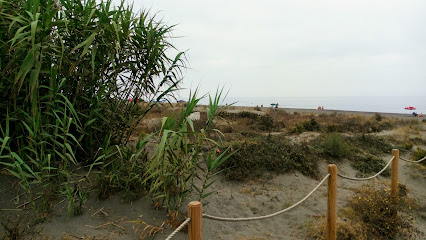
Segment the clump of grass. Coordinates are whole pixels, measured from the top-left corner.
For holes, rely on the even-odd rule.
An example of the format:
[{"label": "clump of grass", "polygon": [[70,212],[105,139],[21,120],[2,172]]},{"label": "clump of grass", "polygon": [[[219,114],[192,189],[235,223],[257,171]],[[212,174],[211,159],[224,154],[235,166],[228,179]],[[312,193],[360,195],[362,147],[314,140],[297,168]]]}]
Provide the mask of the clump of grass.
[{"label": "clump of grass", "polygon": [[146,170],[143,162],[147,162],[147,154],[145,148],[146,142],[139,141],[136,145],[136,149],[132,149],[128,147],[121,146],[123,147],[112,146],[102,151],[105,164],[101,166],[100,171],[97,175],[97,197],[101,199],[106,199],[115,193],[121,191],[123,198],[127,201],[132,201],[142,196],[147,190],[143,175]]},{"label": "clump of grass", "polygon": [[321,136],[315,140],[314,141],[314,146],[320,154],[324,156],[329,157],[335,160],[339,160],[343,158],[349,156],[350,152],[349,146],[345,139],[341,134],[337,133],[333,133],[323,136]]},{"label": "clump of grass", "polygon": [[[336,224],[336,235],[337,239],[342,240],[366,240],[367,233],[362,224],[354,222],[350,220],[344,221],[338,221]],[[313,222],[307,226],[307,237],[314,238],[318,240],[327,240],[327,221],[326,217],[322,216],[318,218],[318,220]]]},{"label": "clump of grass", "polygon": [[[426,157],[426,150],[424,149],[418,148],[414,151],[413,151],[412,155],[412,159],[415,161],[419,160],[425,157]],[[421,162],[424,165],[426,165],[426,160]]]},{"label": "clump of grass", "polygon": [[225,171],[226,176],[230,179],[237,180],[244,180],[248,178],[261,176],[266,172],[270,171],[278,173],[283,173],[295,171],[299,171],[303,174],[308,176],[317,177],[318,173],[318,167],[315,158],[310,156],[313,153],[306,143],[298,144],[293,144],[288,141],[277,136],[263,136],[243,141],[233,143],[233,149],[239,149],[222,166]]}]

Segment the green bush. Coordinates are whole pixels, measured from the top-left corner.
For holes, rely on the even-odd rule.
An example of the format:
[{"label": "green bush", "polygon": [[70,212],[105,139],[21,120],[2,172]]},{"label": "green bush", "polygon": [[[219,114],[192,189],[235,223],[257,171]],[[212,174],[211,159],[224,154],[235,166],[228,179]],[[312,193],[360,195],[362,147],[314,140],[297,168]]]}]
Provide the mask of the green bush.
[{"label": "green bush", "polygon": [[243,111],[235,114],[240,118],[249,118],[247,119],[257,120],[257,119],[260,115],[258,114],[246,111]]},{"label": "green bush", "polygon": [[269,131],[273,130],[275,126],[274,127],[274,122],[273,118],[267,115],[265,116],[262,115],[258,117],[258,125],[260,130],[265,131]]},{"label": "green bush", "polygon": [[317,145],[316,147],[320,154],[324,155],[322,156],[330,157],[334,159],[341,159],[346,156],[347,158],[350,153],[349,145],[348,145],[343,137],[338,133],[331,133],[320,139],[320,140],[319,144],[317,139]]},{"label": "green bush", "polygon": [[375,120],[378,122],[382,121],[383,117],[378,113],[375,113]]},{"label": "green bush", "polygon": [[245,141],[235,142],[233,143],[232,148],[237,150],[221,168],[225,170],[225,174],[229,179],[238,180],[243,180],[248,178],[261,176],[266,172],[287,173],[285,172],[299,171],[303,174],[313,177],[317,177],[318,173],[318,166],[315,158],[311,156],[311,151],[305,142],[298,145],[290,143],[289,141],[277,136],[262,136],[257,138],[253,138]]},{"label": "green bush", "polygon": [[381,155],[384,153],[391,153],[391,151],[393,147],[391,144],[387,143],[385,139],[379,136],[377,136],[366,134],[358,134],[353,137],[348,138],[348,141],[356,148],[360,148],[372,155]]},{"label": "green bush", "polygon": [[[352,165],[355,169],[359,171],[357,174],[357,177],[368,177],[375,174],[384,168],[386,164],[381,158],[368,155],[369,156],[356,158],[357,159],[352,161],[354,161]],[[390,176],[390,171],[388,167],[381,175],[386,177]]]},{"label": "green bush", "polygon": [[302,133],[308,131],[318,131],[320,130],[320,126],[318,122],[313,118],[309,121],[305,121],[300,124],[298,124],[289,132],[294,133]]},{"label": "green bush", "polygon": [[[379,156],[390,153],[393,146],[386,142],[386,140],[381,137],[372,135],[362,134],[358,134],[354,136],[349,136],[345,137],[338,133],[333,133],[318,137],[312,141],[312,148],[319,154],[329,160],[339,160],[343,158],[350,160],[354,168],[358,170],[357,176],[368,176],[381,170],[385,165],[385,163]],[[385,169],[384,176],[388,176],[390,171]]]}]

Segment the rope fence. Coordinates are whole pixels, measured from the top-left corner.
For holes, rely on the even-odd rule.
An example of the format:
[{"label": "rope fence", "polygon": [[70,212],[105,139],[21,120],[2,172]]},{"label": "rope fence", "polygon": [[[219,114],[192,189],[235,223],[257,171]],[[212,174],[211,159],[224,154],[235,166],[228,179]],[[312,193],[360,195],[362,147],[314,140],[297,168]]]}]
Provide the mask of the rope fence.
[{"label": "rope fence", "polygon": [[298,206],[308,199],[327,179],[328,181],[327,215],[327,240],[337,240],[337,234],[336,226],[337,218],[337,178],[338,176],[345,179],[357,181],[361,181],[370,180],[377,177],[382,173],[391,165],[391,193],[393,196],[397,196],[398,190],[398,177],[399,159],[407,162],[418,163],[426,159],[426,157],[416,161],[407,160],[407,159],[400,158],[398,149],[392,149],[392,157],[383,169],[372,176],[365,178],[358,178],[350,177],[337,173],[337,166],[333,164],[328,164],[328,174],[320,181],[318,185],[302,199],[293,205],[277,212],[268,215],[242,218],[231,218],[214,216],[202,213],[202,206],[201,202],[195,201],[188,203],[188,211],[189,217],[171,234],[165,240],[171,240],[182,228],[188,224],[188,234],[189,240],[201,240],[202,234],[202,218],[218,221],[229,222],[233,222],[252,221],[266,219],[282,214]]},{"label": "rope fence", "polygon": [[166,240],[170,240],[171,239],[184,227],[191,221],[191,218],[189,218],[185,220],[179,227],[175,229],[175,231],[170,234],[166,239]]},{"label": "rope fence", "polygon": [[419,163],[425,160],[426,158],[426,157],[423,157],[423,158],[416,161],[410,160],[400,157],[401,160],[412,163]]},{"label": "rope fence", "polygon": [[232,222],[252,221],[257,220],[268,219],[286,212],[296,207],[305,201],[329,178],[330,174],[327,174],[315,188],[308,194],[302,199],[293,205],[287,208],[271,214],[267,215],[254,217],[240,218],[230,218],[213,216],[206,214],[202,214],[202,217],[209,219],[218,221],[231,222]]},{"label": "rope fence", "polygon": [[361,181],[370,180],[377,177],[382,173],[389,167],[391,163],[394,159],[396,157],[392,157],[389,162],[388,162],[384,168],[374,175],[366,178],[358,178],[346,176],[341,174],[336,174],[340,177],[345,179],[357,181]]}]

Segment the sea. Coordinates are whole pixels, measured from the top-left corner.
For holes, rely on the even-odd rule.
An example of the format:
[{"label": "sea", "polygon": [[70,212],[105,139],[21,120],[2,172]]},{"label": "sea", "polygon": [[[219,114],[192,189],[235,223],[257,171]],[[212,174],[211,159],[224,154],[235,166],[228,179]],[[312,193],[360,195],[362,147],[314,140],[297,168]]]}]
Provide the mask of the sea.
[{"label": "sea", "polygon": [[[426,96],[350,96],[328,97],[228,97],[223,100],[222,104],[233,104],[236,106],[248,106],[253,107],[258,106],[271,107],[271,104],[278,104],[279,108],[316,109],[320,106],[326,110],[341,110],[367,112],[412,114],[413,112],[426,114]],[[199,103],[204,104],[208,104],[208,99],[204,99]],[[406,107],[413,107],[417,110],[405,110]]]}]

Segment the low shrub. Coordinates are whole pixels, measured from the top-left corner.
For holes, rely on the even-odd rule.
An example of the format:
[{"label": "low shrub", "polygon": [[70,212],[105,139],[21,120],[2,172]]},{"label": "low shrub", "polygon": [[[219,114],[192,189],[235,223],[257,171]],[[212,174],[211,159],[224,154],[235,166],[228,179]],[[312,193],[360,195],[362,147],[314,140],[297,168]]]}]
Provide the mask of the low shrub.
[{"label": "low shrub", "polygon": [[341,159],[346,156],[348,156],[350,152],[349,150],[349,146],[346,142],[343,136],[342,136],[338,133],[333,133],[329,134],[324,137],[322,136],[315,140],[316,143],[314,143],[316,149],[321,155],[335,159]]},{"label": "low shrub", "polygon": [[377,189],[370,185],[365,185],[360,188],[355,190],[355,195],[349,198],[345,208],[342,211],[342,215],[352,221],[363,224],[365,229],[367,230],[367,239],[376,239],[381,240],[394,239],[395,237],[399,237],[403,239],[410,239],[419,235],[421,233],[412,224],[416,221],[413,217],[414,210],[417,208],[417,203],[406,195],[406,188],[401,184],[399,193],[396,197],[392,196],[389,189]]},{"label": "low shrub", "polygon": [[261,115],[258,114],[246,111],[243,111],[236,114],[239,118],[247,118],[255,120]]},{"label": "low shrub", "polygon": [[412,144],[414,143],[408,142],[407,142],[401,146],[403,150],[408,150],[408,151],[412,149],[414,145]]},{"label": "low shrub", "polygon": [[316,118],[313,118],[309,121],[305,121],[300,124],[298,124],[289,132],[292,133],[302,133],[308,131],[318,131],[320,130],[320,126],[318,122],[314,119]]},{"label": "low shrub", "polygon": [[391,144],[387,143],[385,139],[381,137],[367,134],[358,134],[353,137],[350,137],[346,139],[356,148],[360,148],[367,152],[368,153],[374,155],[381,155],[384,153],[390,153],[393,147]]},{"label": "low shrub", "polygon": [[[360,188],[355,190],[355,194],[348,199],[345,207],[339,211],[339,218],[344,220],[337,223],[337,239],[342,240],[361,240],[374,239],[378,240],[397,239],[412,239],[421,235],[420,231],[413,226],[414,221],[413,214],[417,207],[417,203],[406,195],[407,190],[404,185],[400,185],[400,195],[393,197],[389,189],[377,189],[369,185],[365,185]],[[326,239],[326,223],[323,216],[308,227],[308,237],[314,237],[317,239]]]},{"label": "low shrub", "polygon": [[379,113],[375,113],[375,120],[378,122],[382,121],[383,118],[382,117]]},{"label": "low shrub", "polygon": [[262,176],[265,172],[270,171],[278,173],[282,173],[295,171],[299,171],[303,174],[308,176],[317,177],[318,173],[318,167],[314,157],[310,156],[312,151],[311,150],[306,143],[298,144],[293,144],[279,136],[262,136],[244,141],[236,142],[233,143],[232,149],[239,149],[221,166],[228,178],[234,180],[243,180],[252,177],[257,177]]},{"label": "low shrub", "polygon": [[336,124],[329,124],[325,126],[325,132],[328,133],[339,132],[343,132],[341,126]]},{"label": "low shrub", "polygon": [[369,119],[361,116],[349,115],[350,116],[335,115],[334,118],[330,116],[325,116],[321,115],[321,122],[326,122],[325,128],[322,129],[326,132],[338,132],[345,133],[343,132],[356,133],[369,133],[378,132],[390,129],[396,124],[394,120],[390,119],[385,119],[380,114],[373,117]]},{"label": "low shrub", "polygon": [[243,111],[238,113],[222,112],[218,115],[226,120],[230,120],[234,121],[238,119],[250,119],[250,121],[248,124],[262,131],[271,131],[273,130],[285,126],[282,124],[276,124],[274,123],[274,119],[269,115],[261,115],[254,113],[246,111]]},{"label": "low shrub", "polygon": [[260,130],[265,131],[272,131],[270,130],[274,129],[274,120],[269,116],[268,115],[264,116],[263,115],[258,117],[258,126]]},{"label": "low shrub", "polygon": [[[386,164],[381,158],[370,155],[369,156],[357,158],[358,159],[354,161],[352,165],[355,169],[359,171],[357,174],[357,177],[368,177],[380,171],[384,168]],[[390,176],[390,171],[388,167],[381,175],[386,177]]]},{"label": "low shrub", "polygon": [[[378,136],[363,134],[358,134],[354,136],[343,136],[339,133],[333,133],[318,137],[312,141],[312,148],[319,154],[330,161],[340,160],[344,158],[352,161],[352,166],[359,171],[356,175],[360,177],[368,176],[381,170],[386,164],[379,156],[381,156],[385,153],[390,153],[393,147],[391,144],[387,143],[384,138]],[[383,174],[385,176],[389,176],[389,170],[385,170]]]}]

